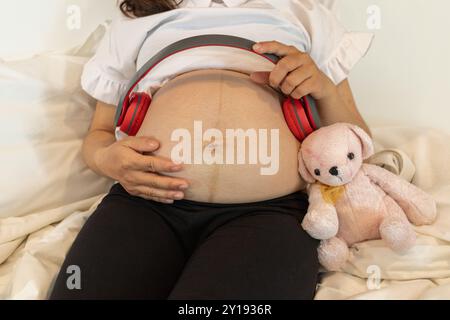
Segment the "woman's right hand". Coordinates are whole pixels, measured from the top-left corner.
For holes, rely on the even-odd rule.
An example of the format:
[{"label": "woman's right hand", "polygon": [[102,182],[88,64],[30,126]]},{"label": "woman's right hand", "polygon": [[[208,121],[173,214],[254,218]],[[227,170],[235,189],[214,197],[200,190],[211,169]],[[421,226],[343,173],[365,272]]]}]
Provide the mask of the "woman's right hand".
[{"label": "woman's right hand", "polygon": [[132,195],[159,202],[171,204],[176,200],[180,200],[184,198],[184,192],[189,186],[188,180],[177,178],[161,175],[164,173],[171,173],[180,171],[184,168],[180,164],[176,164],[169,160],[164,158],[152,155],[145,155],[142,153],[152,153],[159,149],[159,142],[154,139],[147,137],[127,137],[126,139],[115,142],[109,146],[98,150],[95,154],[94,161],[103,174],[119,182],[123,186],[126,191]]}]

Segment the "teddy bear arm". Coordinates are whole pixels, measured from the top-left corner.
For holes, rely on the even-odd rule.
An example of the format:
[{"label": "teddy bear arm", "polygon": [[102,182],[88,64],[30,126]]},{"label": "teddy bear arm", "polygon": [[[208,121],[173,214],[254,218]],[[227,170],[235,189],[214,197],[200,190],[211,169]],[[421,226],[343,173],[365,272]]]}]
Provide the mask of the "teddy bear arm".
[{"label": "teddy bear arm", "polygon": [[436,204],[432,197],[414,185],[406,181],[394,174],[378,166],[369,164],[364,164],[363,169],[365,173],[370,179],[374,183],[380,187],[383,191],[398,203],[398,204],[403,210],[410,221],[416,225],[430,224],[436,219]]},{"label": "teddy bear arm", "polygon": [[323,199],[321,189],[319,184],[313,184],[308,188],[309,196],[309,206],[308,211],[302,222],[303,229],[309,233],[314,238],[322,240],[325,239],[329,239],[333,237],[337,234],[339,226],[337,213],[334,206]]},{"label": "teddy bear arm", "polygon": [[321,189],[320,184],[316,183],[310,185],[308,189],[309,199],[309,204],[310,208],[313,207],[320,207],[328,204],[323,197]]}]

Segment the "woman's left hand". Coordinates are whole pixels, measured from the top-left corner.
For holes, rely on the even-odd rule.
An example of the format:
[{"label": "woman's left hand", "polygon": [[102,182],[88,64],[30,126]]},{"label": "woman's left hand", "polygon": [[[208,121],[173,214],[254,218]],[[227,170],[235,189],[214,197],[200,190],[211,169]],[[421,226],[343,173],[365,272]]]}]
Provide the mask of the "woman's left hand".
[{"label": "woman's left hand", "polygon": [[290,96],[295,99],[299,99],[307,95],[311,95],[314,99],[319,100],[325,99],[331,97],[336,94],[337,89],[333,82],[318,68],[310,56],[306,53],[299,51],[296,47],[283,44],[276,41],[270,41],[266,42],[260,42],[254,45],[253,50],[260,54],[274,54],[280,57],[280,60],[275,67],[272,72],[256,72],[251,75],[251,79],[256,82],[262,84],[267,84],[276,89],[280,89],[285,95]]}]

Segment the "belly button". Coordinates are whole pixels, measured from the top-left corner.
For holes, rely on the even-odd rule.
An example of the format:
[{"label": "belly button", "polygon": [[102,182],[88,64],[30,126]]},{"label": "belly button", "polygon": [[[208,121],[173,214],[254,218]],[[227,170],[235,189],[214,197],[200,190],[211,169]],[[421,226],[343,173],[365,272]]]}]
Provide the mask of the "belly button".
[{"label": "belly button", "polygon": [[206,149],[215,149],[219,147],[220,146],[218,142],[214,142],[212,143],[208,143],[203,147]]},{"label": "belly button", "polygon": [[211,143],[207,143],[209,144],[205,145],[204,150],[208,152],[212,157],[215,157],[217,151],[220,146],[219,143],[215,142]]}]

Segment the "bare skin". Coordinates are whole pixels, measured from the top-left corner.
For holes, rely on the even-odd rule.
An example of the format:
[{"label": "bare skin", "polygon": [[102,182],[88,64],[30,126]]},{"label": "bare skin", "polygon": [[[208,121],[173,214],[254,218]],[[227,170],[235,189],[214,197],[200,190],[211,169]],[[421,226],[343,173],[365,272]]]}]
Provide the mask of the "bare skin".
[{"label": "bare skin", "polygon": [[[190,163],[184,165],[184,171],[169,175],[188,179],[190,187],[185,194],[186,199],[204,202],[221,203],[236,203],[260,201],[277,197],[292,193],[304,187],[297,170],[297,156],[300,145],[287,127],[280,104],[280,97],[272,88],[252,82],[248,75],[232,71],[220,70],[201,70],[184,74],[167,83],[154,97],[151,108],[148,112],[137,136],[157,137],[162,146],[153,155],[169,158],[174,147],[178,144],[179,140],[171,141],[172,132],[180,128],[186,128],[194,140],[194,121],[201,120],[203,129],[213,128],[219,130],[224,136],[224,140],[219,142],[212,139],[206,139],[200,142],[202,146],[201,156],[208,147],[210,152],[223,152],[224,164],[194,164],[192,154]],[[267,133],[263,139],[267,139],[267,144],[274,149],[265,154],[269,156],[276,152],[276,157],[273,157],[273,171],[266,175],[262,175],[262,168],[269,168],[260,161],[256,164],[250,162],[249,138],[247,139],[245,148],[237,148],[237,139],[225,140],[226,129],[252,130],[256,134],[256,129],[265,129]],[[231,150],[246,157],[245,163],[238,165],[235,156],[233,164],[225,163],[225,155]],[[256,148],[256,152],[260,152],[262,140],[254,139],[253,144]],[[272,140],[268,133],[273,129],[277,130],[279,138]],[[274,151],[278,148],[279,152]]]},{"label": "bare skin", "polygon": [[[322,122],[325,126],[337,122],[347,122],[356,124],[370,133],[357,108],[347,79],[336,86],[312,64],[302,54],[270,42],[266,52],[276,52],[281,56],[292,57],[290,61],[301,61],[298,66],[284,63],[279,71],[276,67],[270,75],[256,74],[251,77],[236,72],[221,70],[205,70],[188,73],[173,79],[155,95],[151,110],[145,120],[137,137],[129,138],[123,141],[115,142],[113,120],[116,107],[98,102],[92,124],[83,146],[83,156],[89,167],[97,173],[118,180],[129,193],[147,199],[167,203],[183,198],[192,200],[225,203],[234,203],[264,200],[294,192],[301,189],[304,185],[297,173],[297,152],[300,145],[287,130],[279,105],[279,95],[264,83],[295,95],[300,94],[312,94],[317,101]],[[259,169],[261,165],[177,165],[170,160],[171,143],[169,134],[174,129],[182,127],[190,128],[194,120],[208,122],[207,126],[219,129],[232,128],[276,128],[280,130],[280,168],[277,175],[261,177]],[[203,73],[221,81],[202,81],[199,75]],[[295,79],[291,76],[290,82],[295,85],[286,86],[285,82],[289,75],[296,75]],[[220,110],[220,118],[210,110]],[[169,101],[175,102],[167,109]],[[219,91],[227,95],[218,96]],[[202,101],[209,101],[207,107]],[[297,71],[307,66],[307,70]],[[251,105],[253,109],[242,107]],[[251,81],[261,83],[256,85]],[[296,80],[300,84],[295,86]]]}]

